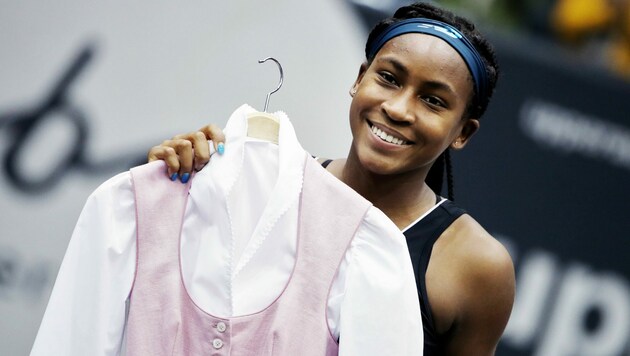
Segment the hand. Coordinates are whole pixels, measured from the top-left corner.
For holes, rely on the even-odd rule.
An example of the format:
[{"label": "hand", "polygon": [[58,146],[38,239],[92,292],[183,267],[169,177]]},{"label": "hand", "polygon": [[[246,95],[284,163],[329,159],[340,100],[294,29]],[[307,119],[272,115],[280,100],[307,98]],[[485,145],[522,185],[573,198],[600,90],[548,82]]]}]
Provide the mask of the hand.
[{"label": "hand", "polygon": [[179,176],[182,183],[186,183],[189,179],[193,168],[197,171],[201,170],[210,160],[210,156],[208,140],[212,141],[216,152],[223,155],[225,140],[225,136],[220,128],[213,124],[209,124],[194,132],[177,135],[157,146],[152,147],[148,153],[148,162],[159,160],[164,160],[168,168],[167,173],[171,180],[176,180]]}]

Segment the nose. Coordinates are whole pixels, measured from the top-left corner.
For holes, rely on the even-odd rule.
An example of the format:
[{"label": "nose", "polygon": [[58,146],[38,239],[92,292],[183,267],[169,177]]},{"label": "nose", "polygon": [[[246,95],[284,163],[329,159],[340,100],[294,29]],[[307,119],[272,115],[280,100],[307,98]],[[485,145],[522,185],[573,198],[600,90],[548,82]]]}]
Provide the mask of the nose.
[{"label": "nose", "polygon": [[400,92],[381,102],[381,109],[388,118],[393,121],[401,123],[410,124],[414,121],[414,117],[410,101],[414,99],[413,96],[405,92]]}]

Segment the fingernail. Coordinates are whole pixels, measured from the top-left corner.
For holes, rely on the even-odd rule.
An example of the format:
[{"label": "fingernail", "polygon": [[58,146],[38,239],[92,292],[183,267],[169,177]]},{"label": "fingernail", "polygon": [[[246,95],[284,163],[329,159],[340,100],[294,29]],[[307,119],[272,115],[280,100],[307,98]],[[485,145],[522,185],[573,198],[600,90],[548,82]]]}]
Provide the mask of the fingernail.
[{"label": "fingernail", "polygon": [[217,152],[221,155],[223,155],[225,150],[224,143],[219,143],[217,146]]},{"label": "fingernail", "polygon": [[178,175],[177,171],[176,173],[173,173],[170,177],[171,181],[175,181],[177,179]]},{"label": "fingernail", "polygon": [[190,177],[190,174],[188,173],[184,173],[181,178],[181,182],[183,183],[187,183]]}]

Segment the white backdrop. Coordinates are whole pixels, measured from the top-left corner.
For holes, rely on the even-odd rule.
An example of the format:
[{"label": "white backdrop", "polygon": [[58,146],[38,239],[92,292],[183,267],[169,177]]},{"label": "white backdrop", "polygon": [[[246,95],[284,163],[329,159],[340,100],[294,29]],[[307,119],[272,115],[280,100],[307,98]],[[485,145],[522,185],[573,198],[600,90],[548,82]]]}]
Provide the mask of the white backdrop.
[{"label": "white backdrop", "polygon": [[[65,91],[65,107],[80,112],[87,122],[88,137],[79,147],[86,160],[103,169],[66,165],[59,181],[36,191],[20,190],[4,174],[0,174],[0,335],[1,355],[23,355],[28,354],[74,225],[87,196],[100,183],[124,168],[124,162],[144,156],[149,147],[177,133],[193,130],[211,121],[223,126],[231,111],[244,102],[263,109],[266,93],[277,86],[278,70],[273,62],[258,64],[257,59],[273,56],[280,60],[286,73],[283,88],[271,97],[270,111],[285,110],[291,117],[303,146],[313,154],[335,157],[346,154],[351,137],[346,119],[349,102],[348,91],[361,64],[364,39],[363,29],[346,4],[337,0],[304,2],[286,1],[255,2],[247,1],[122,1],[90,2],[75,0],[48,2],[29,0],[14,1],[0,0],[0,160],[15,147],[15,122],[42,104],[58,81],[84,48],[91,48],[92,55]],[[62,161],[74,144],[75,127],[68,118],[68,111],[52,110],[40,114],[35,128],[18,155],[20,177],[43,178]],[[100,162],[122,156],[118,165],[106,170]]]}]

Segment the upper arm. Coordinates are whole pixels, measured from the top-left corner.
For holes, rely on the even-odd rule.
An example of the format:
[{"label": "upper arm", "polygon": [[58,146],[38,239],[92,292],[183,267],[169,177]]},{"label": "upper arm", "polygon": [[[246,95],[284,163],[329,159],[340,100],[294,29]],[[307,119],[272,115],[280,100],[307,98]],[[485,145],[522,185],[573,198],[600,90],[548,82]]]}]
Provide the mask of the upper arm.
[{"label": "upper arm", "polygon": [[456,265],[459,269],[458,288],[459,295],[457,313],[453,326],[449,333],[449,341],[447,345],[447,354],[454,355],[494,355],[495,349],[507,323],[513,306],[515,291],[515,277],[513,264],[510,256],[506,249],[500,243],[479,227],[472,229],[472,233],[477,235],[465,242],[463,248],[466,252],[461,258],[461,263]]}]

